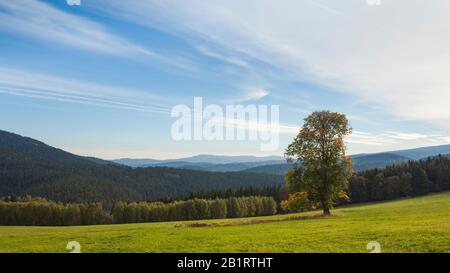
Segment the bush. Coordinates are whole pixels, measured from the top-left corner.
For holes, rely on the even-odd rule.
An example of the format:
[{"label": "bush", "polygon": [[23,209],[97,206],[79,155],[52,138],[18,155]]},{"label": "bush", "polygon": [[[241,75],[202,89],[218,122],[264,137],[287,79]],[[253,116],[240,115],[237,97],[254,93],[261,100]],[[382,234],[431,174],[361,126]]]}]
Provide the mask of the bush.
[{"label": "bush", "polygon": [[285,200],[281,202],[281,206],[284,211],[291,212],[301,212],[310,210],[316,207],[311,203],[311,202],[308,197],[308,194],[305,192],[296,192],[298,193],[289,194],[288,200]]}]

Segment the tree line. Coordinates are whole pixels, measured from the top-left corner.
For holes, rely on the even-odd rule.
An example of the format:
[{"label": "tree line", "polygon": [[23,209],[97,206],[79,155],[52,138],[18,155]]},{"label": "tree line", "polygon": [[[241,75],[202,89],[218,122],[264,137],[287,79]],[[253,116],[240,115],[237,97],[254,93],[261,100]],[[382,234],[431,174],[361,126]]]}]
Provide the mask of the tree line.
[{"label": "tree line", "polygon": [[112,210],[112,215],[115,223],[161,222],[162,221],[175,221],[194,220],[211,219],[234,218],[260,216],[271,215],[275,214],[277,205],[274,199],[271,197],[249,196],[251,197],[233,197],[226,199],[195,199],[183,201],[176,201],[171,203],[153,202],[137,202],[129,203],[117,202]]},{"label": "tree line", "polygon": [[23,198],[9,197],[0,198],[0,225],[39,226],[66,226],[87,225],[108,224],[113,222],[111,215],[104,210],[101,203],[69,204],[65,204],[49,201],[43,198],[32,198],[28,196]]},{"label": "tree line", "polygon": [[348,192],[353,203],[373,201],[388,200],[404,197],[425,195],[431,192],[437,192],[450,190],[450,158],[440,155],[435,157],[431,157],[425,160],[417,161],[412,161],[402,164],[393,165],[382,169],[374,169],[361,172],[350,178]]},{"label": "tree line", "polygon": [[273,197],[262,197],[256,196],[222,199],[197,199],[167,203],[157,202],[134,202],[130,203],[116,202],[110,212],[104,209],[100,203],[66,204],[49,201],[43,198],[32,198],[28,196],[23,198],[9,197],[0,198],[0,225],[54,226],[96,225],[101,224],[154,222],[229,218],[271,215],[275,214],[277,205]]},{"label": "tree line", "polygon": [[283,189],[283,184],[276,184],[269,186],[259,186],[261,187],[253,186],[242,186],[236,189],[231,189],[231,188],[223,190],[217,189],[218,190],[206,191],[194,192],[186,196],[181,196],[173,198],[161,198],[157,200],[150,200],[166,203],[170,203],[176,201],[182,201],[194,199],[217,199],[215,198],[223,199],[227,199],[233,197],[265,196],[273,197],[277,203],[281,201],[282,195],[279,194]]},{"label": "tree line", "polygon": [[[235,190],[217,190],[209,192],[200,192],[191,194],[189,199],[182,198],[178,200],[168,199],[163,202],[116,202],[110,207],[106,207],[97,202],[91,203],[64,203],[49,201],[43,198],[19,197],[12,196],[0,198],[0,225],[27,225],[50,226],[82,225],[166,221],[212,219],[257,216],[275,214],[280,200],[288,200],[286,187],[279,186],[257,188],[253,187],[242,187]],[[420,161],[412,161],[402,164],[393,165],[382,169],[375,169],[359,172],[350,178],[347,193],[353,203],[388,200],[405,197],[425,195],[430,192],[436,192],[450,190],[450,158],[440,155]],[[311,196],[305,195],[289,195],[291,202],[284,202],[284,206],[289,211],[309,210],[317,207],[307,203]],[[346,196],[339,196],[344,192],[340,192],[334,204],[343,204],[348,202]],[[254,197],[257,195],[267,195],[264,197]]]}]

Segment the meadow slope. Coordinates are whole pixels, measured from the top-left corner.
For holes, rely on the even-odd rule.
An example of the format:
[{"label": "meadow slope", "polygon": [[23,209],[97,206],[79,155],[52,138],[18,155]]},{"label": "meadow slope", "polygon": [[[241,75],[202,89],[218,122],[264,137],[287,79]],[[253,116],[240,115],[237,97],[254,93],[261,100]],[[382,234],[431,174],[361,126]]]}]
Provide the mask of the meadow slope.
[{"label": "meadow slope", "polygon": [[450,192],[422,197],[388,202],[346,206],[335,210],[332,217],[315,217],[319,212],[239,219],[197,221],[94,226],[66,227],[0,227],[0,252],[67,252],[66,247],[67,241],[80,241],[82,252],[368,252],[365,247],[369,241],[379,241],[383,252],[450,252]]}]

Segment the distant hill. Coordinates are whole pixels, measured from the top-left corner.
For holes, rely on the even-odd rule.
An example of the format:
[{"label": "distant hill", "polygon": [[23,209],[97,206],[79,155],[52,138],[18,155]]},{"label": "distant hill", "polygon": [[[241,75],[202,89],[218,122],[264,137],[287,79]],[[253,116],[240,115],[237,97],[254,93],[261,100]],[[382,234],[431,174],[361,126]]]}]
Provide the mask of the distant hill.
[{"label": "distant hill", "polygon": [[293,167],[293,164],[285,163],[283,164],[276,164],[260,166],[251,168],[245,169],[246,172],[261,173],[269,174],[284,175],[289,169]]},{"label": "distant hill", "polygon": [[85,157],[75,155],[53,147],[47,145],[41,142],[27,137],[23,137],[16,134],[3,131],[0,130],[0,150],[2,154],[1,160],[6,159],[2,156],[7,156],[11,154],[20,154],[25,157],[33,157],[34,160],[47,162],[50,161],[59,163],[64,164],[89,164],[93,162],[93,158],[92,161]]},{"label": "distant hill", "polygon": [[[96,158],[75,155],[33,139],[4,131],[0,131],[0,195],[30,195],[46,197],[56,201],[73,202],[87,202],[100,201],[106,203],[110,203],[116,200],[138,201],[185,196],[195,192],[203,192],[215,190],[234,189],[251,186],[256,187],[271,186],[282,183],[282,176],[291,166],[284,161],[281,157],[225,156],[202,155],[178,160],[161,161],[149,159],[138,160],[132,159],[121,159],[122,164],[131,163],[150,164],[154,167],[144,167],[132,168],[121,164],[117,161],[111,162]],[[352,156],[355,167],[358,171],[374,168],[382,168],[388,165],[400,163],[413,159],[421,159],[440,154],[450,154],[450,145],[438,146],[375,154],[362,154]],[[235,160],[239,162],[229,162]]]},{"label": "distant hill", "polygon": [[193,163],[197,162],[208,162],[214,164],[240,163],[245,163],[260,162],[269,161],[284,160],[284,158],[280,156],[264,156],[260,157],[254,156],[233,156],[213,155],[199,155],[181,159],[181,161],[185,161]]},{"label": "distant hill", "polygon": [[213,172],[231,172],[242,171],[251,168],[273,164],[278,164],[285,161],[277,160],[268,160],[270,161],[247,162],[241,162],[222,164],[215,164],[203,162],[197,162],[174,161],[145,165],[141,167],[166,167],[188,169],[201,170]]},{"label": "distant hill", "polygon": [[256,187],[271,186],[282,183],[282,176],[239,172],[226,173],[222,172],[210,172],[162,167],[136,168],[113,164],[107,164],[103,160],[78,156],[50,146],[33,139],[6,132],[0,130],[0,195],[29,195],[46,197],[52,200],[67,202],[92,202],[97,201],[109,204],[117,200],[134,201],[188,196],[190,193],[217,190],[234,189],[251,186]]},{"label": "distant hill", "polygon": [[97,164],[106,165],[118,165],[120,164],[111,161],[105,160],[99,158],[93,157],[83,157],[86,159],[89,161],[90,161]]},{"label": "distant hill", "polygon": [[[136,159],[128,159],[114,160],[114,162],[134,167],[147,167],[152,166],[177,168],[218,172],[233,172],[240,171],[269,174],[282,175],[291,167],[283,157],[273,156],[265,157],[243,156],[225,156],[203,155],[196,156],[172,160]],[[450,154],[450,145],[443,145],[439,146],[427,147],[413,149],[371,154],[360,154],[352,155],[355,170],[360,171],[375,168],[382,168],[394,164],[403,163],[412,160],[418,160],[433,156],[440,154]]]},{"label": "distant hill", "polygon": [[[269,164],[275,162],[285,162],[284,158],[280,156],[266,156],[262,157],[250,156],[233,156],[211,155],[198,155],[194,156],[176,159],[163,160],[149,159],[126,159],[128,158],[113,160],[111,161],[113,162],[133,167],[165,166],[182,166],[183,164],[187,166],[192,166],[198,168],[203,166],[209,168],[208,166],[241,163],[265,163]],[[218,169],[228,169],[224,166],[222,167],[218,167]],[[210,168],[211,172],[214,170]]]},{"label": "distant hill", "polygon": [[68,164],[88,164],[93,163],[105,165],[112,165],[116,164],[113,162],[93,157],[85,157],[72,154],[63,150],[52,147],[44,143],[27,137],[23,137],[16,134],[0,130],[0,150],[4,155],[10,153],[20,153],[24,156],[31,156],[37,159],[35,160],[51,161]]},{"label": "distant hill", "polygon": [[280,164],[281,162],[285,162],[285,160],[270,160],[266,161],[248,162],[235,163],[221,164],[217,164],[212,166],[207,169],[209,171],[230,172],[241,171],[246,170],[252,168],[256,168],[261,166],[265,166],[273,164]]},{"label": "distant hill", "polygon": [[[383,168],[390,165],[402,163],[407,162],[412,159],[391,153],[380,153],[378,154],[364,154],[352,156],[353,164],[355,171],[362,171],[377,168]],[[265,165],[247,169],[244,170],[247,172],[264,173],[269,174],[284,175],[288,169],[292,168],[292,164],[286,163],[279,164]]]},{"label": "distant hill", "polygon": [[383,168],[389,165],[397,164],[407,162],[412,159],[391,153],[379,153],[377,154],[373,154],[358,156],[352,158],[355,170],[360,171],[377,168]]},{"label": "distant hill", "polygon": [[120,158],[122,159],[111,160],[111,162],[135,168],[153,164],[160,162],[159,160],[149,159],[138,159],[124,158]]},{"label": "distant hill", "polygon": [[418,148],[405,150],[394,151],[390,152],[390,153],[409,158],[414,160],[418,160],[432,156],[435,156],[440,154],[444,155],[446,154],[450,154],[450,145],[441,145],[439,146],[434,146]]}]

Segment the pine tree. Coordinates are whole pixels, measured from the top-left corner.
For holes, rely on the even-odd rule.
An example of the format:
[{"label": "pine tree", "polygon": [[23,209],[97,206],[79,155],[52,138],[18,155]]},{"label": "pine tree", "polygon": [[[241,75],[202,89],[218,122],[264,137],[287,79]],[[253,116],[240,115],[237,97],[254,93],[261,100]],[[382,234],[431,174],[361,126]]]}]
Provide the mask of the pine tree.
[{"label": "pine tree", "polygon": [[420,165],[416,164],[415,165],[412,170],[412,178],[411,182],[413,194],[417,196],[420,195],[424,195],[428,193],[429,191],[429,183],[427,175],[423,168]]}]

